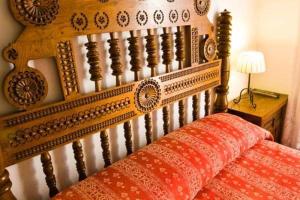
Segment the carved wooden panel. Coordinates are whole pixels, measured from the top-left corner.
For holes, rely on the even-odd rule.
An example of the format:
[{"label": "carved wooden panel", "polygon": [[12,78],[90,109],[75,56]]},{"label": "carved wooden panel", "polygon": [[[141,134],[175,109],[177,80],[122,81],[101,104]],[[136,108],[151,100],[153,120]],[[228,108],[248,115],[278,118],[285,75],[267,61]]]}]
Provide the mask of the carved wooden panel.
[{"label": "carved wooden panel", "polygon": [[120,123],[152,111],[158,108],[192,95],[209,88],[219,85],[220,81],[220,70],[221,60],[211,62],[179,71],[133,83],[128,84],[93,94],[77,97],[71,100],[67,100],[63,102],[41,107],[28,111],[1,118],[0,123],[0,127],[2,131],[0,138],[4,153],[4,160],[7,165],[10,165],[43,152],[53,149],[58,146],[72,142],[92,133],[103,130]]},{"label": "carved wooden panel", "polygon": [[57,60],[58,70],[60,74],[61,82],[65,99],[76,95],[79,93],[79,88],[78,81],[77,70],[74,59],[72,43],[70,40],[66,40],[68,41],[61,41],[57,43],[57,54],[56,58]]},{"label": "carved wooden panel", "polygon": [[[207,34],[213,36],[212,26],[206,17],[210,4],[209,0],[204,1],[194,0],[178,0],[170,3],[166,0],[149,0],[141,1],[133,0],[123,1],[111,0],[101,4],[98,0],[75,1],[71,4],[68,0],[61,1],[53,0],[40,3],[35,3],[31,0],[18,1],[16,0],[10,0],[10,7],[13,14],[17,20],[26,26],[26,28],[19,38],[8,46],[3,52],[4,58],[9,62],[14,64],[15,68],[7,77],[4,83],[5,95],[9,102],[13,105],[21,109],[30,109],[41,104],[47,95],[47,83],[43,75],[27,66],[28,60],[50,57],[55,57],[58,66],[62,90],[64,94],[65,98],[72,98],[79,93],[78,81],[76,65],[73,56],[73,49],[71,40],[76,36],[113,32],[121,32],[144,29],[152,29],[161,27],[182,26],[193,26],[193,61],[196,61],[199,50],[197,41],[198,35]],[[90,42],[86,45],[90,52],[88,56],[89,63],[93,65],[91,69],[92,73],[92,80],[97,79],[101,76],[93,51],[95,43]]]}]

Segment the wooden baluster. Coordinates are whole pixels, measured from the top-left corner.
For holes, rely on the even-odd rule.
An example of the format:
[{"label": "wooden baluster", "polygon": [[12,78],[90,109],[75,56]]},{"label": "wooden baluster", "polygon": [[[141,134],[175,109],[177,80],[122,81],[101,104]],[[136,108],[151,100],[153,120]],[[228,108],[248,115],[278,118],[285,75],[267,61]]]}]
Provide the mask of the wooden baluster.
[{"label": "wooden baluster", "polygon": [[116,86],[120,86],[121,84],[121,76],[123,73],[122,64],[120,59],[121,57],[120,50],[118,42],[119,42],[119,39],[117,39],[115,33],[111,33],[110,35],[111,39],[109,40],[108,41],[110,45],[109,54],[110,52],[110,57],[112,61],[111,67],[113,72],[112,71],[112,75],[116,77]]},{"label": "wooden baluster", "polygon": [[195,121],[199,119],[199,95],[194,95],[192,99],[192,103],[193,113],[192,111],[193,115],[193,121]]},{"label": "wooden baluster", "polygon": [[0,176],[0,200],[16,200],[16,198],[12,193],[11,191],[12,183],[9,177],[9,173],[5,168]]},{"label": "wooden baluster", "polygon": [[[182,27],[177,27],[176,37],[175,41],[176,45],[176,59],[179,63],[179,70],[183,69],[184,68],[185,52],[184,35],[184,31],[183,33]],[[185,122],[185,112],[184,107],[185,109],[184,100],[180,100],[178,105],[179,107],[179,123],[180,127],[183,127]]]},{"label": "wooden baluster", "polygon": [[[147,31],[148,35],[145,37],[147,42],[146,45],[146,51],[148,55],[147,58],[148,65],[146,66],[151,69],[151,77],[155,77],[156,75],[156,68],[157,68],[159,63],[158,58],[158,49],[156,41],[156,37],[151,29],[148,29]],[[152,139],[152,134],[153,136],[152,127],[152,120],[151,113],[149,113],[145,115],[145,120],[146,138],[148,146],[150,143],[151,145]]]},{"label": "wooden baluster", "polygon": [[222,75],[221,80],[221,84],[220,86],[216,88],[216,99],[214,105],[214,113],[222,112],[226,112],[228,108],[228,103],[227,96],[229,89],[228,82],[229,84],[230,68],[230,53],[231,31],[231,25],[232,18],[230,14],[231,13],[226,10],[225,11],[221,13],[217,20],[217,29],[218,51],[218,59],[222,59],[221,72]]},{"label": "wooden baluster", "polygon": [[[139,38],[136,36],[134,31],[130,31],[130,38],[128,38],[129,46],[128,48],[131,59],[130,63],[132,67],[131,67],[130,71],[134,72],[134,79],[135,81],[139,81],[139,74],[142,68],[141,63],[140,56],[140,52],[138,42],[139,44]],[[127,153],[128,155],[132,153],[133,152],[132,135],[133,134],[125,134],[126,143]],[[130,123],[125,123],[124,126],[128,126],[126,128],[131,130]],[[127,132],[130,133],[132,132]]]},{"label": "wooden baluster", "polygon": [[[113,74],[116,78],[116,86],[120,86],[122,84],[121,81],[121,76],[123,73],[122,67],[120,50],[118,42],[119,42],[119,38],[118,40],[115,34],[117,33],[111,33],[110,35],[111,39],[108,41],[110,44],[110,50],[109,48],[110,57],[112,61],[111,67],[113,71],[112,76]],[[127,154],[128,155],[129,155],[133,152],[132,141],[132,131],[131,124],[129,121],[124,123],[124,133],[126,142]]]},{"label": "wooden baluster", "polygon": [[74,155],[76,162],[76,166],[79,176],[79,181],[81,181],[87,178],[86,171],[85,163],[84,160],[84,156],[81,142],[77,141],[73,143],[72,148],[73,146]]},{"label": "wooden baluster", "polygon": [[53,171],[53,167],[50,154],[48,153],[50,152],[46,152],[41,154],[41,160],[43,168],[43,171],[46,176],[46,178],[45,179],[49,189],[49,193],[50,197],[56,196],[55,195],[59,192],[56,186],[56,179]]},{"label": "wooden baluster", "polygon": [[140,55],[141,55],[138,43],[139,43],[139,38],[136,36],[134,31],[130,31],[130,38],[128,38],[129,46],[128,48],[130,57],[131,57],[131,61],[130,62],[131,66],[132,66],[130,70],[133,72],[134,72],[134,79],[135,81],[139,81],[139,74],[142,69]]},{"label": "wooden baluster", "polygon": [[107,131],[101,131],[100,134],[101,143],[103,159],[104,161],[104,166],[105,168],[111,165],[112,161],[111,163],[111,155],[110,150],[109,139]]},{"label": "wooden baluster", "polygon": [[[90,68],[89,72],[91,76],[90,80],[95,82],[95,91],[97,92],[101,91],[102,87],[102,80],[103,78],[101,72],[99,56],[99,53],[97,49],[97,42],[93,42],[92,36],[88,35],[87,37],[89,42],[84,45],[87,47],[88,52],[87,53],[88,62],[90,66]],[[104,159],[104,167],[108,167],[111,163],[111,155],[110,150],[109,139],[107,131],[101,131],[100,134],[101,143],[103,159]]]},{"label": "wooden baluster", "polygon": [[211,101],[210,97],[211,93],[210,90],[206,90],[208,91],[205,91],[205,116],[211,115],[210,114],[210,105],[211,107],[210,101]]},{"label": "wooden baluster", "polygon": [[[173,57],[172,50],[172,35],[168,29],[167,28],[163,28],[163,34],[161,35],[162,39],[162,44],[161,42],[162,47],[163,55],[162,54],[163,63],[163,65],[164,63],[166,68],[165,73],[169,73],[170,71]],[[163,125],[164,133],[165,135],[169,133],[169,120],[170,122],[169,113],[169,106],[165,106],[164,108],[163,106]]]},{"label": "wooden baluster", "polygon": [[12,184],[12,183],[9,177],[9,172],[4,168],[5,166],[3,164],[3,157],[2,152],[0,147],[0,172],[1,170],[0,177],[0,200],[16,200],[16,198],[13,194],[11,190]]}]

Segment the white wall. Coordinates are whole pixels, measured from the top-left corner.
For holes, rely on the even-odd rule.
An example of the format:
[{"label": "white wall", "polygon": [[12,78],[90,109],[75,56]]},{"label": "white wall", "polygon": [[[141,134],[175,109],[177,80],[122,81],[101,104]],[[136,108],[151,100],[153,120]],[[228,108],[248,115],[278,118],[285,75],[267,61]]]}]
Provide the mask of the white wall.
[{"label": "white wall", "polygon": [[253,86],[258,88],[289,94],[291,94],[293,74],[296,62],[297,47],[299,47],[300,29],[300,0],[264,0],[262,1],[258,1],[257,12],[257,49],[261,51],[265,54],[267,67],[267,72],[259,75],[254,75],[253,80]]},{"label": "white wall", "polygon": [[[217,12],[222,11],[226,8],[231,11],[233,16],[232,65],[235,66],[234,61],[238,52],[245,49],[252,49],[256,47],[255,33],[254,28],[256,24],[256,4],[254,0],[244,0],[242,4],[240,0],[216,0],[212,2],[212,7],[209,15],[212,20],[215,18]],[[31,200],[38,199],[47,199],[48,190],[44,181],[41,164],[38,157],[8,168],[11,175],[13,186],[12,190],[18,199],[27,199]],[[51,152],[59,188],[64,188],[77,181],[77,175],[71,146],[69,145]],[[7,0],[0,1],[0,25],[1,29],[0,40],[0,49],[2,49],[10,42],[17,38],[22,28],[11,16],[7,7]],[[88,138],[83,141],[88,173],[89,175],[103,168],[103,164],[99,139],[99,135],[97,134]],[[52,60],[45,59],[36,61],[30,63],[30,66],[39,68],[42,72],[47,74],[47,78],[49,85],[49,96],[46,101],[54,101],[62,98],[61,93],[55,90],[58,83]],[[85,53],[85,49],[83,45],[87,38],[81,37],[76,39],[78,41],[77,52],[78,56],[77,63],[83,63],[84,68],[78,69],[81,81],[81,88],[84,93],[93,90],[93,84],[89,81],[88,66],[85,59],[81,60],[80,58],[84,58]],[[123,136],[122,125],[114,129],[110,130],[111,144],[113,150],[112,155],[114,161],[124,157],[126,153]],[[247,78],[245,75],[234,72],[232,72],[230,84],[230,99],[238,94],[241,88],[246,87]],[[139,132],[141,135],[135,134],[134,139],[134,147],[145,146],[144,127],[144,120],[141,118],[133,122],[135,133]],[[159,138],[162,134],[161,114],[160,110],[154,116],[154,121],[158,126],[154,130],[154,137]],[[6,114],[14,110],[5,100],[1,92],[0,94],[0,115]],[[8,64],[0,58],[0,80],[2,81],[5,75],[9,70]],[[108,37],[108,34],[98,38],[98,41],[105,47],[101,53],[104,57],[107,56],[107,50],[108,44],[104,43]],[[107,66],[106,70],[106,76],[111,77],[111,72],[109,66],[110,62],[108,58],[106,63],[101,63]],[[177,112],[174,112],[173,123],[173,129],[178,127]],[[108,87],[114,84],[108,82],[104,85]],[[134,77],[130,76],[126,78],[129,82]],[[188,121],[191,121],[191,113],[189,108],[189,117]],[[123,61],[126,66],[128,58]],[[146,71],[145,76],[150,75]],[[126,71],[129,71],[127,66]],[[125,35],[124,38],[129,35]]]}]

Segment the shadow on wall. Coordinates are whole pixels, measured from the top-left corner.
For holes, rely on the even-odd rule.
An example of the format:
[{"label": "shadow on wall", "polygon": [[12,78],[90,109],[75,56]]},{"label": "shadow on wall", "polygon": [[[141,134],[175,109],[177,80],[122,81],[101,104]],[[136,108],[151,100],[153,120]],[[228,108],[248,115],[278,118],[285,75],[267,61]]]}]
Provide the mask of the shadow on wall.
[{"label": "shadow on wall", "polygon": [[[20,179],[20,184],[18,184],[22,187],[18,189],[24,192],[24,199],[42,199],[42,196],[38,194],[34,194],[35,191],[38,191],[38,185],[36,173],[36,169],[34,166],[34,162],[32,159],[23,162],[17,165],[17,169],[19,172],[19,176],[23,178]],[[31,192],[25,192],[27,191],[33,191]]]}]

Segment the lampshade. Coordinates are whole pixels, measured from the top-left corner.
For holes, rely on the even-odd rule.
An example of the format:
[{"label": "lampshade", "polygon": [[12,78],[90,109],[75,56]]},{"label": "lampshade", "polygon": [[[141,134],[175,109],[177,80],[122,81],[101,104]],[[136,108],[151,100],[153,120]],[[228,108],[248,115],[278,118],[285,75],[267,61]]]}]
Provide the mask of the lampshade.
[{"label": "lampshade", "polygon": [[266,71],[266,68],[264,56],[262,52],[252,51],[247,51],[249,52],[244,52],[239,55],[238,60],[237,70],[243,73],[249,73],[247,74],[258,73],[262,73]]}]

